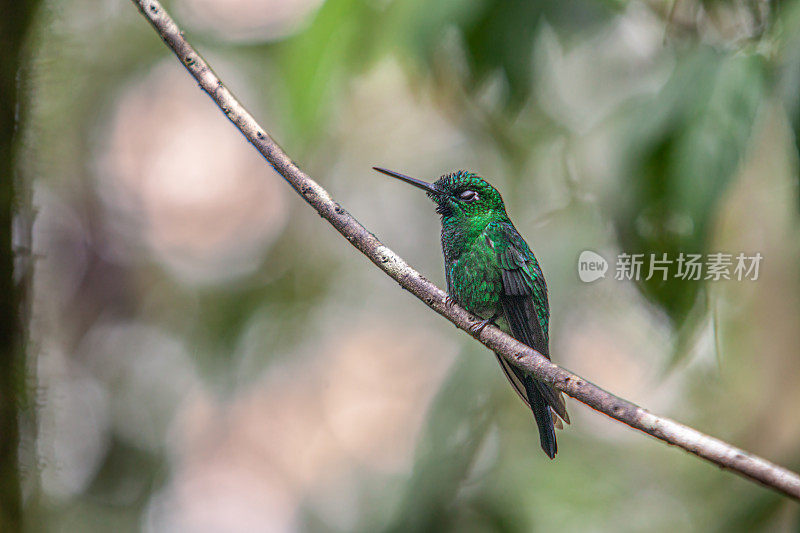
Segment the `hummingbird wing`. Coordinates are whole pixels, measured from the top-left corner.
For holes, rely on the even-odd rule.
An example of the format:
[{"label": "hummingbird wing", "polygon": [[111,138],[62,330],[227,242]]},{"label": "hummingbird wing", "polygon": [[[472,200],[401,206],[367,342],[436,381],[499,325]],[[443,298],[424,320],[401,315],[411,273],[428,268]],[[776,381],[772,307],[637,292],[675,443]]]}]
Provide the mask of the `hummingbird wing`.
[{"label": "hummingbird wing", "polygon": [[[549,320],[549,309],[546,283],[538,263],[522,237],[511,223],[491,224],[485,233],[486,241],[497,253],[497,263],[501,270],[503,293],[500,298],[504,314],[514,337],[537,351],[549,359],[549,340],[547,331]],[[552,410],[568,424],[569,420],[562,394],[552,386],[538,380],[532,379],[521,370],[511,365],[501,357],[497,357],[507,377],[517,392],[535,412],[534,397],[541,395]]]}]

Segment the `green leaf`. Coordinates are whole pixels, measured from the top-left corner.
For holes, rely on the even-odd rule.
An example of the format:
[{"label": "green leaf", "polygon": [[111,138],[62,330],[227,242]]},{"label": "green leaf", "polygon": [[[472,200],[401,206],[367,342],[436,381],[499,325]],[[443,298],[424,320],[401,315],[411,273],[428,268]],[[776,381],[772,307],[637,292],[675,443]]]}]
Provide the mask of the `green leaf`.
[{"label": "green leaf", "polygon": [[401,35],[407,38],[400,41],[406,49],[413,51],[427,68],[434,73],[442,67],[437,62],[437,53],[448,30],[454,29],[463,41],[465,58],[470,72],[461,82],[469,90],[478,89],[485,80],[496,73],[501,74],[508,87],[505,104],[513,111],[527,100],[533,89],[533,51],[540,25],[543,20],[568,34],[575,29],[584,30],[605,19],[612,12],[608,4],[578,0],[513,0],[487,0],[479,1],[451,0],[439,2],[428,2],[420,0],[408,0],[393,3],[393,15],[400,19]]},{"label": "green leaf", "polygon": [[487,354],[478,354],[473,357],[462,354],[435,398],[416,450],[412,477],[409,482],[395,522],[388,531],[439,531],[449,522],[448,509],[469,472],[490,425],[492,410],[490,394],[485,381],[484,365],[474,359]]},{"label": "green leaf", "polygon": [[289,107],[287,115],[291,117],[293,133],[308,142],[320,133],[320,123],[329,115],[350,74],[363,67],[373,50],[372,45],[376,13],[373,3],[362,0],[330,0],[325,2],[308,28],[280,46],[279,61]]},{"label": "green leaf", "polygon": [[[757,111],[765,96],[766,68],[761,56],[747,53],[729,54],[702,47],[694,52],[679,57],[674,73],[658,95],[636,107],[629,116],[629,126],[621,140],[630,165],[624,170],[623,183],[613,200],[614,221],[622,249],[625,253],[666,254],[674,261],[680,253],[705,253],[710,225],[714,218],[718,201],[722,197],[746,150]],[[701,282],[675,279],[673,269],[665,282],[658,274],[648,281],[640,280],[638,286],[648,299],[665,311],[675,327],[684,326],[694,306],[700,301]]]},{"label": "green leaf", "polygon": [[766,94],[766,67],[761,56],[746,53],[728,54],[704,47],[679,57],[674,73],[658,95],[636,107],[629,116],[630,122],[622,141],[629,163],[622,178],[622,185],[612,199],[615,226],[623,252],[646,255],[638,287],[649,300],[665,311],[679,335],[673,362],[677,361],[703,321],[705,300],[702,296],[702,282],[675,278],[674,263],[665,281],[660,274],[645,280],[651,252],[660,258],[663,252],[673,261],[681,254],[700,254],[713,251],[707,249],[710,228],[719,202],[745,153],[757,111]]}]

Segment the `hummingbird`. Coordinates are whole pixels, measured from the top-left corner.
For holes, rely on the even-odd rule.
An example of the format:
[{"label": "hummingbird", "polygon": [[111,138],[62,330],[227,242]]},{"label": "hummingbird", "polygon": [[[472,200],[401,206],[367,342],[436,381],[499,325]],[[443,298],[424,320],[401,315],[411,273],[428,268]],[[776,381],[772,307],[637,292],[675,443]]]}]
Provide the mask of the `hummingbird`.
[{"label": "hummingbird", "polygon": [[[538,261],[508,216],[500,193],[488,182],[474,173],[462,170],[443,175],[436,182],[430,183],[383,168],[372,167],[377,171],[398,179],[423,190],[436,205],[436,211],[441,217],[441,241],[449,298],[482,319],[470,329],[476,337],[489,324],[493,324],[549,359],[549,308],[546,283]],[[554,427],[562,428],[561,420],[570,423],[562,395],[557,389],[509,363],[499,354],[495,354],[504,374],[520,397],[532,411],[539,431],[541,447],[551,460],[558,451]]]}]

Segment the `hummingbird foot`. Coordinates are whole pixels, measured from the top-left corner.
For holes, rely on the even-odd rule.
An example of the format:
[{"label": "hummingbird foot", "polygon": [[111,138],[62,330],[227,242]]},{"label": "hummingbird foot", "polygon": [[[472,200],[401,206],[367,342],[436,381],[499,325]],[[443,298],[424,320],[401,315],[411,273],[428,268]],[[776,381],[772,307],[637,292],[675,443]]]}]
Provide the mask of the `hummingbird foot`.
[{"label": "hummingbird foot", "polygon": [[447,295],[444,302],[446,307],[451,308],[456,304],[456,303],[455,299],[448,295]]},{"label": "hummingbird foot", "polygon": [[482,320],[474,324],[469,327],[469,331],[473,336],[478,337],[483,330],[490,324],[494,325],[494,321],[499,317],[499,314],[496,314],[488,319]]}]

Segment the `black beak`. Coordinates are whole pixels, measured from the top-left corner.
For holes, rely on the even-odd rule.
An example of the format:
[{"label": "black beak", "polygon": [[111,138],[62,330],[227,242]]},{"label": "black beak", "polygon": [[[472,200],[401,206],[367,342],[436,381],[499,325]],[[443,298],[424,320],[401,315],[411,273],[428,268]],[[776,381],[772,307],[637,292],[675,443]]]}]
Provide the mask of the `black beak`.
[{"label": "black beak", "polygon": [[433,184],[414,178],[389,170],[377,167],[373,167],[374,170],[385,174],[410,184],[427,192],[427,193],[439,196],[441,193]]}]

